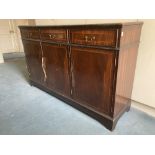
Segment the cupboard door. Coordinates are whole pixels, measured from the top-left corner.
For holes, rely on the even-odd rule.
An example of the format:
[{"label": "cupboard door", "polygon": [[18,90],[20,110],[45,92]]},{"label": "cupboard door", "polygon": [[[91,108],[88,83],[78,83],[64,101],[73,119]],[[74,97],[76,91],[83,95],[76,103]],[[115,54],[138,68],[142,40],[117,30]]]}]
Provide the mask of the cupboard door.
[{"label": "cupboard door", "polygon": [[67,46],[64,45],[64,46],[54,44],[42,43],[43,55],[44,60],[45,58],[45,67],[47,79],[46,82],[46,86],[50,89],[51,89],[62,95],[66,96],[70,96],[70,92],[69,75],[69,66],[68,57]]},{"label": "cupboard door", "polygon": [[71,69],[72,79],[73,99],[78,102],[90,107],[101,113],[110,114],[110,112],[112,89],[113,73],[114,67],[115,55],[114,51],[98,49],[84,48],[76,47],[72,47],[71,52]]},{"label": "cupboard door", "polygon": [[26,60],[29,73],[30,79],[38,83],[42,84],[43,82],[43,78],[42,61],[42,53],[41,49],[40,42],[34,41],[23,40],[23,44],[25,53]]}]

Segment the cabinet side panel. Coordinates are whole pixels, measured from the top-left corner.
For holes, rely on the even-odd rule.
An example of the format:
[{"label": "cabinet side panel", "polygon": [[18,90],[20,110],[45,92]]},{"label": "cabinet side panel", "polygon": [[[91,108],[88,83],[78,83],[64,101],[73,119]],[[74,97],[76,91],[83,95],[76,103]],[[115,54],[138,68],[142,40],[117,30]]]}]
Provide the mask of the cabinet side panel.
[{"label": "cabinet side panel", "polygon": [[123,111],[128,108],[130,108],[131,95],[132,91],[134,77],[136,64],[137,57],[139,44],[141,31],[142,23],[139,24],[122,26],[122,29],[121,38],[119,55],[118,60],[118,68],[117,75],[116,88],[115,101],[114,116],[116,116]]}]

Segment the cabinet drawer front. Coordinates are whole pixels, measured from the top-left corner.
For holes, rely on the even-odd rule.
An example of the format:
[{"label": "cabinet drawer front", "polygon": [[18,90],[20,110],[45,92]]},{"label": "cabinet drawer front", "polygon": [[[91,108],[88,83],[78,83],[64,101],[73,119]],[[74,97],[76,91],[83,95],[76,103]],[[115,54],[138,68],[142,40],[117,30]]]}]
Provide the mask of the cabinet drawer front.
[{"label": "cabinet drawer front", "polygon": [[40,39],[39,29],[33,28],[35,29],[21,29],[21,34],[22,38],[27,39]]},{"label": "cabinet drawer front", "polygon": [[84,30],[86,29],[77,30],[73,29],[75,30],[71,30],[71,42],[77,44],[92,45],[103,46],[112,47],[116,47],[117,42],[117,38],[118,30],[116,29],[90,29]]},{"label": "cabinet drawer front", "polygon": [[67,42],[67,31],[63,29],[57,29],[45,28],[47,29],[42,29],[40,30],[41,34],[41,40],[45,41],[60,42]]}]

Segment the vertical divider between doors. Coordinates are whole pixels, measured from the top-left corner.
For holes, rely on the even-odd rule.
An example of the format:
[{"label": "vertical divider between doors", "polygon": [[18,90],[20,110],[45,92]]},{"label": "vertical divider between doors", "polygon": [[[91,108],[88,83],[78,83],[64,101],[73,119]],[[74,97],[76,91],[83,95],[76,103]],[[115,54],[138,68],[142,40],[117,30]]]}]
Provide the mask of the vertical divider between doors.
[{"label": "vertical divider between doors", "polygon": [[71,30],[67,29],[67,41],[68,45],[67,50],[68,48],[68,61],[69,65],[68,70],[69,77],[70,91],[70,95],[72,99],[73,92],[72,79],[72,64],[71,55],[71,51],[70,38],[70,31]]},{"label": "vertical divider between doors", "polygon": [[70,85],[70,94],[72,98],[73,94],[73,90],[72,79],[72,65],[71,52],[71,46],[69,45],[68,47],[69,51],[68,49],[69,53],[68,52],[69,56],[69,71]]},{"label": "vertical divider between doors", "polygon": [[[42,45],[41,36],[40,37],[40,41],[41,55],[41,61],[42,71],[44,75],[44,80],[43,80],[45,84],[47,82],[47,78],[46,67],[46,58],[45,58]],[[41,34],[40,28],[39,30],[39,34]]]}]

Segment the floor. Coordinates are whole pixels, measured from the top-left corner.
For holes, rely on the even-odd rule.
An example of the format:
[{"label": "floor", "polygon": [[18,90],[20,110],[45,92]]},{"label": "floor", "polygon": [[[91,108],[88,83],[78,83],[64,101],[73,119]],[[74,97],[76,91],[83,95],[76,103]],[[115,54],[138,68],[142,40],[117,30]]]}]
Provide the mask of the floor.
[{"label": "floor", "polygon": [[98,122],[90,117],[46,93],[35,87],[29,85],[28,80],[28,76],[26,71],[26,67],[24,59],[19,59],[21,60],[16,60],[2,64],[0,64],[0,134],[3,135],[26,134],[30,135],[35,134],[53,134],[57,135],[60,134],[91,135],[119,134],[155,134],[155,118],[152,117],[142,112],[132,108],[129,112],[124,114],[118,122],[117,126],[113,132],[111,132]]}]

